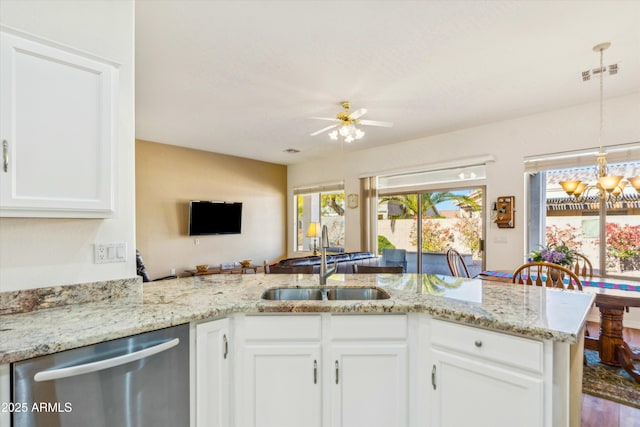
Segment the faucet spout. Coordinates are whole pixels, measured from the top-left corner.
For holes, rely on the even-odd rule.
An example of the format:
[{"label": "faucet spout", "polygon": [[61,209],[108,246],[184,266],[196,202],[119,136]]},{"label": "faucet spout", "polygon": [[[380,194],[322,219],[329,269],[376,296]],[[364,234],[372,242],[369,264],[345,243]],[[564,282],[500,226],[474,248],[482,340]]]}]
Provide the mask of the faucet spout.
[{"label": "faucet spout", "polygon": [[335,262],[333,267],[329,268],[327,264],[327,258],[326,253],[329,246],[328,231],[326,225],[322,225],[321,250],[321,254],[320,273],[319,272],[320,279],[320,285],[326,285],[327,278],[333,274],[337,271],[337,261]]}]

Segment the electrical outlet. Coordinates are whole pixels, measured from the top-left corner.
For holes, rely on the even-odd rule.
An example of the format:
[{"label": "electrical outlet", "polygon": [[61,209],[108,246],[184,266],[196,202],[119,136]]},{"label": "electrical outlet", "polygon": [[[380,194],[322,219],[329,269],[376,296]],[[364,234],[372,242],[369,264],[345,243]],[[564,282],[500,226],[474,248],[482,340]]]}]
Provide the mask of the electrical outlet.
[{"label": "electrical outlet", "polygon": [[95,244],[94,247],[94,251],[95,263],[105,263],[107,258],[107,250],[105,245],[101,244]]},{"label": "electrical outlet", "polygon": [[94,244],[94,263],[98,264],[109,263],[126,262],[127,258],[127,248],[126,243],[109,243],[107,244]]}]

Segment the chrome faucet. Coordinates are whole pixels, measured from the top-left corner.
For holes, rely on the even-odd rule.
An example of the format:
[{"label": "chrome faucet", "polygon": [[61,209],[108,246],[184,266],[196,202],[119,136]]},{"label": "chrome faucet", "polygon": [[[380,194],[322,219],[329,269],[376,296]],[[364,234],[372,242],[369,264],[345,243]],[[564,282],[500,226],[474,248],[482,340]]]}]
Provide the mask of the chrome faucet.
[{"label": "chrome faucet", "polygon": [[337,271],[337,261],[334,262],[334,266],[330,268],[328,267],[327,262],[326,254],[329,243],[327,226],[323,224],[322,228],[321,247],[321,255],[320,274],[319,272],[320,280],[320,285],[326,285],[327,278],[333,274]]}]

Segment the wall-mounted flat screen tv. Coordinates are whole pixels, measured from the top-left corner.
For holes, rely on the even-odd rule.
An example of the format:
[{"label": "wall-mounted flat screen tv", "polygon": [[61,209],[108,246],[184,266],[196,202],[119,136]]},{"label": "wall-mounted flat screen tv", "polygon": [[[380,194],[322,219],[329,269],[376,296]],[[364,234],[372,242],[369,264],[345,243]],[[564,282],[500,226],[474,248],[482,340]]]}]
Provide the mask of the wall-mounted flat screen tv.
[{"label": "wall-mounted flat screen tv", "polygon": [[242,202],[198,201],[190,201],[189,224],[189,235],[193,236],[202,235],[237,234],[241,234],[242,214]]}]

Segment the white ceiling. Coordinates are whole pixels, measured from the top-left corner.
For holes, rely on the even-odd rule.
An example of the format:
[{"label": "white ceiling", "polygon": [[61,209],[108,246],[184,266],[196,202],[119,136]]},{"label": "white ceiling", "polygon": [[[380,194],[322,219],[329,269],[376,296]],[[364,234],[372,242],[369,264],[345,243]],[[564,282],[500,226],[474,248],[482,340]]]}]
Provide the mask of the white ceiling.
[{"label": "white ceiling", "polygon": [[[340,150],[355,150],[385,145],[472,126],[598,100],[598,79],[583,84],[580,71],[598,67],[599,57],[591,47],[606,40],[613,44],[604,55],[605,64],[620,63],[619,75],[605,79],[605,98],[640,92],[640,1],[216,1],[178,1],[140,0],[136,2],[136,138],[283,164],[297,163],[319,157],[339,155]],[[334,117],[341,109],[340,102],[349,99],[353,109],[368,108],[365,119],[395,122],[394,128],[364,127],[366,137],[347,146],[329,139],[326,133],[312,137],[308,134],[331,123],[308,118],[312,116]],[[295,155],[283,152],[290,147],[301,151]]]}]

